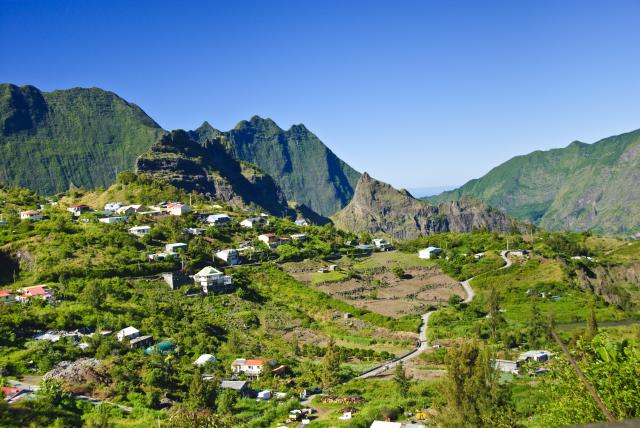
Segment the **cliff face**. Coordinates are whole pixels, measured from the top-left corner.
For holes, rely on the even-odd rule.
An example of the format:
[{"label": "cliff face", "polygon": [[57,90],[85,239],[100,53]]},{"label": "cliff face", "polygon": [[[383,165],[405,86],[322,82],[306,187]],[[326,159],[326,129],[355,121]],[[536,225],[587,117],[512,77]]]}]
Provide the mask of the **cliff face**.
[{"label": "cliff face", "polygon": [[581,267],[576,272],[576,277],[579,285],[584,288],[592,291],[601,297],[608,303],[615,305],[627,310],[637,307],[640,302],[640,263],[633,263],[629,264],[613,264],[605,266],[599,265],[592,268]]},{"label": "cliff face", "polygon": [[222,141],[215,139],[208,140],[201,144],[191,140],[185,131],[178,130],[164,135],[145,153],[136,159],[136,172],[146,174],[182,189],[199,193],[214,199],[241,206],[254,204],[275,215],[287,214],[289,210],[283,193],[270,176],[266,175],[253,165],[235,160],[225,149]]},{"label": "cliff face", "polygon": [[453,202],[447,202],[436,206],[427,204],[414,198],[407,191],[399,191],[387,184],[376,180],[364,173],[357,184],[354,196],[350,203],[333,217],[337,226],[351,231],[377,233],[382,233],[396,239],[411,239],[443,232],[468,232],[478,228],[486,228],[492,231],[507,232],[512,223],[504,213],[479,202],[466,199]]}]

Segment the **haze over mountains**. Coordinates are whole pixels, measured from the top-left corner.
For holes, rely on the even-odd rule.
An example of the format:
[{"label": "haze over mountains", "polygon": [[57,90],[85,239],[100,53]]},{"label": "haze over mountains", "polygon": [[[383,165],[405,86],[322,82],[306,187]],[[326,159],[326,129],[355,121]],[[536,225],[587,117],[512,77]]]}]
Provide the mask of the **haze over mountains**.
[{"label": "haze over mountains", "polygon": [[428,205],[356,171],[340,159],[303,125],[295,125],[285,131],[271,120],[255,116],[228,131],[219,131],[205,121],[197,130],[167,133],[139,107],[110,92],[95,88],[43,92],[32,86],[0,84],[0,183],[27,187],[46,194],[64,191],[73,186],[92,188],[111,185],[119,171],[136,169],[188,190],[193,190],[223,200],[255,204],[273,213],[291,212],[286,205],[296,202],[311,215],[333,216],[337,224],[351,229],[384,233],[401,239],[449,230],[462,231],[477,227],[504,230],[510,222],[491,207],[504,210],[510,217],[534,222],[545,229],[591,231],[613,234],[631,234],[640,230],[640,130],[604,139],[594,144],[575,142],[564,148],[518,156],[495,168],[483,177],[471,181],[457,189],[423,199]]}]

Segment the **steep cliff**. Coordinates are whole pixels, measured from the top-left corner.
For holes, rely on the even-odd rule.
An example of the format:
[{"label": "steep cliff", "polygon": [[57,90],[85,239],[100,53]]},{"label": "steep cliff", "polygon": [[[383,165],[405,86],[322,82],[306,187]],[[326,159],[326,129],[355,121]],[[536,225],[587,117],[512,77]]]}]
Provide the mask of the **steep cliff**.
[{"label": "steep cliff", "polygon": [[289,214],[286,198],[272,178],[247,162],[239,162],[227,152],[222,141],[216,138],[209,139],[202,144],[193,141],[185,131],[178,130],[164,135],[145,153],[136,159],[136,172],[147,174],[181,189],[198,192],[211,198],[238,205],[247,205],[254,204],[275,215]]},{"label": "steep cliff", "polygon": [[429,205],[415,198],[405,191],[398,191],[388,184],[376,180],[364,173],[357,184],[355,193],[350,203],[333,217],[335,224],[339,227],[352,231],[366,231],[372,233],[381,233],[397,239],[409,239],[444,232],[468,232],[474,229],[486,228],[493,231],[507,232],[512,224],[511,220],[502,212],[477,201],[466,199],[434,205]]}]

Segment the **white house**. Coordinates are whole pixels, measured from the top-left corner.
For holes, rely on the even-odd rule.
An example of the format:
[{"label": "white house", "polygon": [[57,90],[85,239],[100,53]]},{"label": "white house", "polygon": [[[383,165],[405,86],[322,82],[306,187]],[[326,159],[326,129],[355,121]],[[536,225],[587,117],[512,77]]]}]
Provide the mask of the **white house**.
[{"label": "white house", "polygon": [[129,233],[136,235],[134,236],[142,237],[146,235],[150,232],[151,228],[150,226],[136,226],[129,229],[128,228]]},{"label": "white house", "polygon": [[494,367],[498,370],[507,373],[518,374],[518,371],[521,365],[521,361],[517,361],[501,359],[496,359],[494,362]]},{"label": "white house", "polygon": [[195,283],[200,286],[205,294],[209,293],[211,291],[221,291],[226,289],[232,285],[232,278],[224,274],[218,270],[210,266],[207,266],[194,275],[192,277]]},{"label": "white house", "polygon": [[200,367],[205,365],[208,363],[213,363],[217,360],[216,359],[213,355],[209,354],[203,354],[198,357],[194,363],[194,365],[198,366]]},{"label": "white house", "polygon": [[98,219],[99,222],[107,224],[114,224],[127,222],[125,217],[104,217],[106,218],[102,218]]},{"label": "white house", "polygon": [[233,361],[231,368],[233,373],[237,374],[241,374],[243,373],[249,376],[255,377],[259,376],[262,372],[266,363],[273,367],[277,363],[273,360],[262,358],[248,359],[240,358]]},{"label": "white house", "polygon": [[118,341],[122,341],[126,339],[129,340],[136,338],[140,336],[140,331],[134,327],[130,326],[129,326],[117,332],[117,339]]},{"label": "white house", "polygon": [[173,202],[175,203],[171,203],[167,204],[166,208],[169,214],[175,216],[180,216],[186,213],[191,211],[190,206],[186,204],[184,204],[177,202]]},{"label": "white house", "polygon": [[21,211],[20,214],[20,219],[22,220],[39,221],[43,219],[43,217],[42,212],[38,211],[30,210],[26,211]]},{"label": "white house", "polygon": [[87,212],[91,210],[90,206],[84,205],[75,205],[68,207],[67,210],[72,213],[74,217],[78,217],[85,212]]},{"label": "white house", "polygon": [[418,251],[418,254],[419,258],[424,259],[429,259],[441,253],[442,251],[440,248],[431,246],[430,247]]},{"label": "white house", "polygon": [[162,252],[158,253],[150,254],[148,256],[148,260],[151,261],[163,261],[174,256],[173,254],[170,254],[166,252]]},{"label": "white house", "polygon": [[240,226],[248,228],[252,228],[256,227],[260,225],[266,224],[267,220],[263,217],[256,217],[252,218],[246,219],[240,222]]},{"label": "white house", "polygon": [[402,428],[402,424],[400,422],[396,422],[380,421],[376,420],[371,424],[370,428]]},{"label": "white house", "polygon": [[296,219],[294,223],[298,226],[300,226],[302,227],[310,225],[310,222],[305,218],[298,218],[300,219]]},{"label": "white house", "polygon": [[105,212],[110,213],[114,213],[123,205],[119,202],[110,202],[106,204],[105,203],[104,210]]},{"label": "white house", "polygon": [[372,242],[375,248],[381,251],[388,251],[392,249],[392,245],[387,241],[384,239],[373,239],[373,241]]},{"label": "white house", "polygon": [[516,249],[518,250],[513,250],[509,251],[509,255],[516,257],[523,257],[530,253],[529,252],[528,250],[524,250]]},{"label": "white house", "polygon": [[169,254],[176,254],[184,251],[188,248],[186,243],[172,243],[170,244],[166,244],[165,247],[165,251]]},{"label": "white house", "polygon": [[292,234],[291,237],[291,239],[295,240],[302,241],[306,240],[307,238],[306,234]]},{"label": "white house", "polygon": [[206,221],[212,226],[218,226],[228,224],[232,221],[232,219],[229,215],[225,214],[215,214],[207,216]]},{"label": "white house", "polygon": [[267,234],[262,234],[258,236],[258,240],[265,243],[269,247],[273,248],[277,247],[280,243],[280,239],[273,233],[265,233]]},{"label": "white house", "polygon": [[519,361],[523,361],[530,362],[528,361],[543,362],[548,361],[551,357],[551,352],[544,350],[532,350],[521,353],[518,359]]},{"label": "white house", "polygon": [[257,400],[261,400],[266,401],[270,399],[271,399],[272,393],[270,390],[262,390],[264,391],[260,391],[257,395]]},{"label": "white house", "polygon": [[230,266],[237,265],[241,263],[239,252],[235,249],[223,249],[225,250],[218,251],[215,256],[226,262]]}]

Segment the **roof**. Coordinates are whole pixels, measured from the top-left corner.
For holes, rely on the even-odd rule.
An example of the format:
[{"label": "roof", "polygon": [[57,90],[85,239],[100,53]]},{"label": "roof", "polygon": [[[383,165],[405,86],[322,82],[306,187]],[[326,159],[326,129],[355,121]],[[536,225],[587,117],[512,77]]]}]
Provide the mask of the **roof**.
[{"label": "roof", "polygon": [[118,335],[122,333],[122,335],[126,336],[130,336],[128,335],[139,333],[139,330],[134,327],[130,326],[123,329],[118,332]]},{"label": "roof", "polygon": [[207,219],[217,219],[228,218],[232,218],[227,214],[224,213],[220,214],[212,214],[207,217]]},{"label": "roof", "polygon": [[198,365],[199,366],[204,365],[208,362],[214,362],[217,360],[216,359],[213,355],[209,354],[203,354],[198,357],[194,363],[194,365]]},{"label": "roof", "polygon": [[24,293],[29,293],[29,294],[34,296],[39,295],[44,295],[49,294],[49,290],[47,290],[48,286],[46,285],[35,285],[37,286],[32,286],[23,288],[22,291]]},{"label": "roof", "polygon": [[272,238],[276,236],[274,233],[266,233],[259,236],[269,237],[267,238]]},{"label": "roof", "polygon": [[550,352],[545,350],[529,350],[531,351],[527,351],[520,354],[519,358],[524,359],[529,358],[533,358],[537,356],[544,355],[550,355]]},{"label": "roof", "polygon": [[379,421],[375,421],[371,424],[370,428],[401,428],[402,424],[399,422],[393,422]]},{"label": "roof", "polygon": [[148,339],[152,339],[152,336],[148,335],[144,335],[146,336],[140,336],[136,338],[132,339],[131,339],[130,343],[133,344],[148,340]]},{"label": "roof", "polygon": [[199,271],[196,275],[197,276],[206,276],[217,275],[222,274],[222,272],[215,268],[210,266],[207,266]]},{"label": "roof", "polygon": [[269,361],[269,360],[265,358],[256,358],[254,359],[247,359],[244,364],[247,365],[265,365],[263,364]]},{"label": "roof", "polygon": [[220,387],[224,389],[243,390],[246,386],[247,388],[248,382],[246,381],[238,381],[222,380],[220,386]]},{"label": "roof", "polygon": [[152,227],[148,226],[135,226],[131,228],[130,227],[129,231],[134,230],[140,230],[149,229]]},{"label": "roof", "polygon": [[169,243],[171,244],[166,244],[166,247],[172,247],[187,246],[187,244],[185,243]]},{"label": "roof", "polygon": [[427,251],[431,252],[436,251],[441,251],[441,249],[437,247],[431,246],[430,246],[426,248],[419,251]]},{"label": "roof", "polygon": [[0,290],[0,297],[7,297],[13,294],[13,291],[9,289],[4,289],[6,290]]}]

